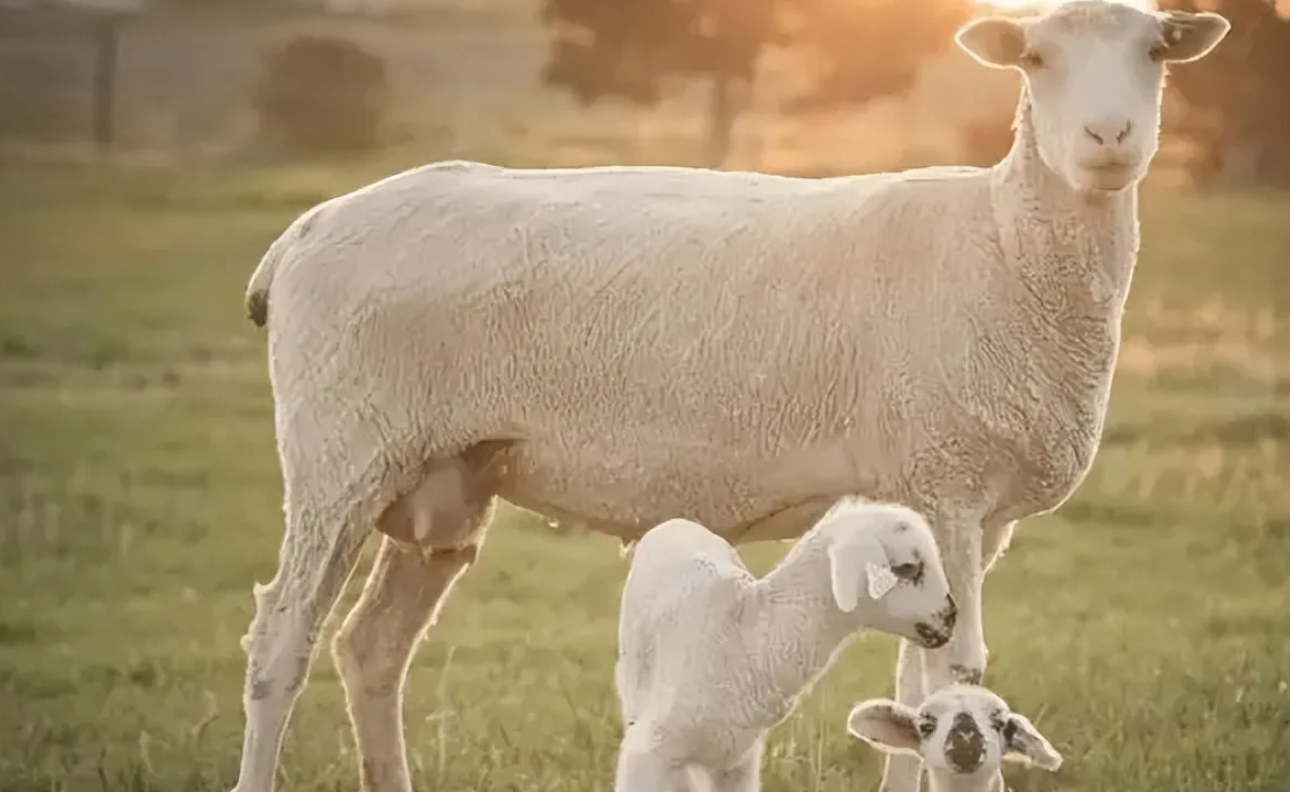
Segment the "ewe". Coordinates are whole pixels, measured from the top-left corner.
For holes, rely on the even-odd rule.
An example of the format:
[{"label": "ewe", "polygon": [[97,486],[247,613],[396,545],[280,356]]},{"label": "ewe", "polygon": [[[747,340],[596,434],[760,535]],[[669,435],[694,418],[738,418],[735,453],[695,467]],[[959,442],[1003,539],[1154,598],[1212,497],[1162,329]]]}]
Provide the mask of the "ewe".
[{"label": "ewe", "polygon": [[[912,705],[953,678],[980,680],[986,661],[980,599],[983,576],[1020,519],[1060,506],[1086,474],[1101,436],[1138,240],[1136,184],[1156,151],[1163,65],[1198,59],[1224,36],[1229,24],[1216,14],[1148,13],[1117,4],[1079,0],[1034,20],[983,19],[962,30],[959,43],[987,65],[1022,69],[1025,78],[1012,152],[990,169],[940,167],[890,174],[814,179],[667,167],[518,170],[458,161],[417,168],[325,202],[303,214],[270,246],[247,287],[249,313],[267,332],[286,525],[274,579],[255,588],[256,610],[246,639],[245,728],[237,792],[270,792],[283,733],[312,661],[317,637],[374,526],[386,537],[361,597],[338,632],[333,651],[346,692],[364,790],[409,792],[401,706],[409,657],[454,583],[477,557],[495,498],[631,541],[658,522],[685,514],[733,543],[797,537],[847,492],[907,504],[933,522],[960,615],[951,643],[938,651],[902,645],[897,698]],[[887,779],[889,792],[913,792],[919,781],[916,762]]]},{"label": "ewe", "polygon": [[616,792],[671,792],[698,774],[695,792],[710,789],[737,791],[757,789],[765,732],[790,714],[799,696],[827,669],[840,649],[865,627],[902,635],[932,649],[947,643],[957,614],[933,534],[923,517],[903,506],[865,503],[846,497],[798,541],[778,566],[759,581],[750,574],[730,543],[693,521],[672,518],[647,532],[637,544],[622,595],[616,680],[625,732],[619,753]]},{"label": "ewe", "polygon": [[956,684],[933,693],[917,709],[886,699],[869,700],[856,705],[848,716],[847,727],[851,734],[888,753],[918,756],[927,770],[932,792],[1004,792],[1000,764],[1006,759],[1027,762],[1049,771],[1056,771],[1062,765],[1062,757],[1025,716],[1011,712],[1006,702],[996,694],[982,687]]}]

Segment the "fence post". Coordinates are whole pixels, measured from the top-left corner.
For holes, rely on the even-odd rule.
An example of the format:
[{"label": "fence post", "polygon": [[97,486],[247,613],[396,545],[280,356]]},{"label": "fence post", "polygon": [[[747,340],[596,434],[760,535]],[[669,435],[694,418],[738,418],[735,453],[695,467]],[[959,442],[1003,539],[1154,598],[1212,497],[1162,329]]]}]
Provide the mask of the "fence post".
[{"label": "fence post", "polygon": [[118,22],[117,15],[110,13],[97,14],[94,23],[95,63],[94,74],[94,105],[93,118],[95,143],[100,151],[108,151],[115,144],[115,115],[117,86],[118,34]]}]

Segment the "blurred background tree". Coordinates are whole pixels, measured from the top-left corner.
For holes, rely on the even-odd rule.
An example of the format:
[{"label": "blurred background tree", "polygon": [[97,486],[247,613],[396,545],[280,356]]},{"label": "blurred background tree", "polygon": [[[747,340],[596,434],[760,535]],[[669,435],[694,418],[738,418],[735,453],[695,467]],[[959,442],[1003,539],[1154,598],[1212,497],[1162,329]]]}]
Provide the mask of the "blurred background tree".
[{"label": "blurred background tree", "polygon": [[543,19],[553,33],[543,77],[548,84],[568,90],[584,106],[613,97],[639,105],[654,105],[663,99],[668,80],[706,80],[710,84],[704,164],[717,167],[728,157],[735,122],[748,101],[762,56],[772,47],[793,49],[808,66],[814,87],[789,101],[789,109],[855,104],[904,91],[915,78],[922,60],[952,45],[952,31],[972,14],[968,0],[620,0],[543,0]]},{"label": "blurred background tree", "polygon": [[884,97],[902,95],[912,87],[925,60],[953,47],[953,32],[973,15],[974,5],[966,0],[793,0],[799,25],[794,38],[811,75],[811,89],[787,101],[785,110],[826,108],[842,104],[859,105]]},{"label": "blurred background tree", "polygon": [[391,100],[391,90],[385,62],[349,38],[305,34],[294,37],[267,55],[253,99],[262,135],[278,144],[297,151],[319,153],[359,153],[377,151],[384,145],[383,134]]},{"label": "blurred background tree", "polygon": [[1262,184],[1282,187],[1290,186],[1290,69],[1290,2],[1265,0],[1161,0],[1162,9],[1219,11],[1233,23],[1232,31],[1211,55],[1199,62],[1174,68],[1167,83],[1185,104],[1186,110],[1177,114],[1167,130],[1187,138],[1199,149],[1192,167],[1193,180],[1202,185]]}]

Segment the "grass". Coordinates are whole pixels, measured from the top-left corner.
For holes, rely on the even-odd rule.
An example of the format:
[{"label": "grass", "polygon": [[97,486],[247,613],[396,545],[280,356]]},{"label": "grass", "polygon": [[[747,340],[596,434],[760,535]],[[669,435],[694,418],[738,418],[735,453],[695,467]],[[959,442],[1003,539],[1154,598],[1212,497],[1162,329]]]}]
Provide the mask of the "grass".
[{"label": "grass", "polygon": [[[181,176],[157,171],[3,166],[0,172],[0,597],[0,788],[6,792],[226,791],[236,778],[241,731],[242,634],[252,613],[251,583],[272,577],[280,535],[280,493],[262,337],[242,316],[244,282],[265,246],[305,204],[377,174],[367,171],[266,170]],[[1280,283],[1290,242],[1290,197],[1146,193],[1142,258],[1130,304],[1110,423],[1096,467],[1073,500],[1055,515],[1028,523],[986,586],[992,684],[1049,736],[1068,759],[1059,774],[1010,769],[1016,791],[1284,792],[1290,769],[1290,647],[1285,610],[1290,587],[1290,295]],[[612,541],[598,536],[554,534],[533,515],[508,510],[416,660],[406,702],[416,788],[582,792],[608,788],[619,731],[611,688],[616,602],[625,568]],[[875,788],[879,758],[844,735],[841,722],[853,700],[890,691],[895,640],[875,634],[853,645],[793,718],[775,731],[764,769],[767,791]],[[355,762],[337,678],[325,658],[316,664],[284,750],[280,789],[356,790]],[[762,544],[745,552],[756,569],[765,569],[784,548]]]}]

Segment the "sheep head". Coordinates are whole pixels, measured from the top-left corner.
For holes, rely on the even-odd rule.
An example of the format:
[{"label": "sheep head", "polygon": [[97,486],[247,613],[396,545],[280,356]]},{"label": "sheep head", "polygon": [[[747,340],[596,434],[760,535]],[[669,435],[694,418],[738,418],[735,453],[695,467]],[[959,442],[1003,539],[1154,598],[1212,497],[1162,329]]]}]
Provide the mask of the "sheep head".
[{"label": "sheep head", "polygon": [[916,709],[888,699],[872,699],[857,704],[848,715],[847,728],[852,735],[884,752],[920,756],[937,789],[985,789],[1005,760],[1024,762],[1051,772],[1060,768],[1063,758],[1027,717],[1012,711],[1001,697],[980,686],[954,685],[932,694]]},{"label": "sheep head", "polygon": [[1204,57],[1227,35],[1231,24],[1218,13],[1150,12],[1107,0],[1077,0],[1059,5],[1045,15],[1020,18],[993,16],[977,19],[963,26],[956,35],[958,45],[983,65],[1020,70],[1024,87],[1018,123],[1024,134],[1034,134],[1033,144],[1044,164],[1077,192],[1115,192],[1137,184],[1157,152],[1163,82],[1167,63],[1188,63]]}]

